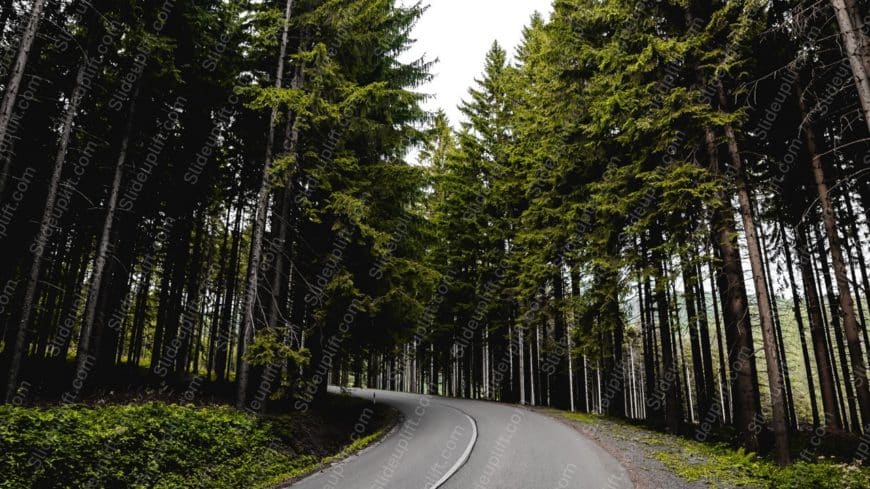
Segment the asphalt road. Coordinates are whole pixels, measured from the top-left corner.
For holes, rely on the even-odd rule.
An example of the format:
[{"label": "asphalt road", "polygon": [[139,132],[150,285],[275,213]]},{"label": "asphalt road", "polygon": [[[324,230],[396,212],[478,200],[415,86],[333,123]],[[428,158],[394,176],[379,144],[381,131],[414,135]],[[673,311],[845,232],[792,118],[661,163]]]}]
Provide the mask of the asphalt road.
[{"label": "asphalt road", "polygon": [[615,459],[594,443],[567,426],[531,411],[510,405],[373,390],[350,389],[352,395],[397,407],[404,415],[406,420],[381,442],[293,485],[293,489],[613,489],[633,488],[626,471]]}]

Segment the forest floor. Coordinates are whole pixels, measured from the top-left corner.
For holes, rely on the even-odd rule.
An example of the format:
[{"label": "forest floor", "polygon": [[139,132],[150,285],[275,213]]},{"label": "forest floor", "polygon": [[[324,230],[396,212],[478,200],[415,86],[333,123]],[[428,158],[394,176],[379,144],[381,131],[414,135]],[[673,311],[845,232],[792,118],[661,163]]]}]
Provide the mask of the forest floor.
[{"label": "forest floor", "polygon": [[664,433],[609,417],[541,408],[538,411],[569,425],[597,443],[614,456],[627,469],[637,489],[718,488],[811,488],[815,489],[836,488],[862,489],[870,487],[870,469],[859,464],[840,462],[822,457],[809,463],[800,462],[781,468],[768,459],[736,449],[722,443],[700,442],[679,436]]},{"label": "forest floor", "polygon": [[20,407],[0,406],[0,488],[114,487],[199,488],[272,488],[306,475],[360,450],[385,436],[400,418],[393,409],[344,396],[330,395],[324,403],[307,411],[254,416],[225,405],[182,405],[155,400],[130,403],[94,403],[59,406]]}]

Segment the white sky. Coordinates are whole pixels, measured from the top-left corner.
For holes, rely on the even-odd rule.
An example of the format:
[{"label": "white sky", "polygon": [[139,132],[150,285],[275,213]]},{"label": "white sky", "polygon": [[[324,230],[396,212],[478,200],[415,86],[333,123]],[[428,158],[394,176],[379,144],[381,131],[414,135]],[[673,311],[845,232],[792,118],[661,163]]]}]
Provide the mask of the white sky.
[{"label": "white sky", "polygon": [[[431,6],[414,29],[414,36],[417,40],[415,47],[406,55],[411,59],[424,55],[430,60],[438,58],[439,62],[434,66],[432,72],[435,76],[432,82],[419,90],[434,96],[425,106],[428,110],[445,109],[453,126],[458,125],[460,114],[456,106],[465,98],[468,89],[481,74],[485,55],[495,39],[512,55],[521,39],[523,26],[527,25],[533,12],[537,11],[548,17],[551,10],[551,0],[423,0]],[[401,0],[402,4],[412,4],[416,0]]]}]

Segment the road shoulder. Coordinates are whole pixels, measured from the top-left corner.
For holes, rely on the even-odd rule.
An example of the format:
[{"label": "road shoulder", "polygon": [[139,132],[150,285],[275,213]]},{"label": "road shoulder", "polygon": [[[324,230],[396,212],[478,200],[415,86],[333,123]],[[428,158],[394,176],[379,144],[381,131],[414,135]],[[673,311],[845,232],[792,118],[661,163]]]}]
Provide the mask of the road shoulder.
[{"label": "road shoulder", "polygon": [[655,456],[663,451],[678,450],[677,446],[669,447],[666,440],[659,434],[642,428],[619,422],[604,417],[575,413],[571,413],[545,408],[534,408],[536,412],[545,415],[573,428],[585,437],[593,441],[614,457],[628,472],[632,482],[637,489],[698,489],[710,487],[708,483],[702,481],[690,482],[676,474]]},{"label": "road shoulder", "polygon": [[384,407],[386,422],[375,432],[367,436],[353,440],[340,452],[325,458],[305,471],[274,485],[275,489],[285,489],[290,488],[297,483],[340,464],[343,464],[382,443],[396,433],[405,419],[399,411],[391,407]]}]

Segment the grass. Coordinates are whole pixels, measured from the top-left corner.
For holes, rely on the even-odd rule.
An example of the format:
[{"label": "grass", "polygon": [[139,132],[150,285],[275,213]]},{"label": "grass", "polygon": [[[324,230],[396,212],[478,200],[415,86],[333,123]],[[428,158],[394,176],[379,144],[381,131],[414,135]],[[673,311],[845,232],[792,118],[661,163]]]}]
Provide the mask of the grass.
[{"label": "grass", "polygon": [[590,414],[548,410],[552,414],[577,422],[587,428],[598,427],[599,431],[625,442],[637,443],[648,456],[661,462],[671,471],[688,481],[705,483],[710,487],[751,487],[777,489],[826,489],[830,488],[861,489],[870,488],[870,469],[857,463],[847,463],[822,457],[809,461],[799,461],[785,467],[780,467],[767,458],[721,443],[706,443],[656,431],[611,418]]},{"label": "grass", "polygon": [[0,406],[0,488],[133,488],[144,487],[167,488],[265,488],[274,487],[360,449],[380,437],[390,425],[391,413],[383,409],[373,413],[365,431],[351,443],[352,426],[363,411],[364,403],[335,396],[326,412],[296,413],[278,416],[254,417],[227,406],[185,406],[156,402],[140,404],[27,408]]}]

